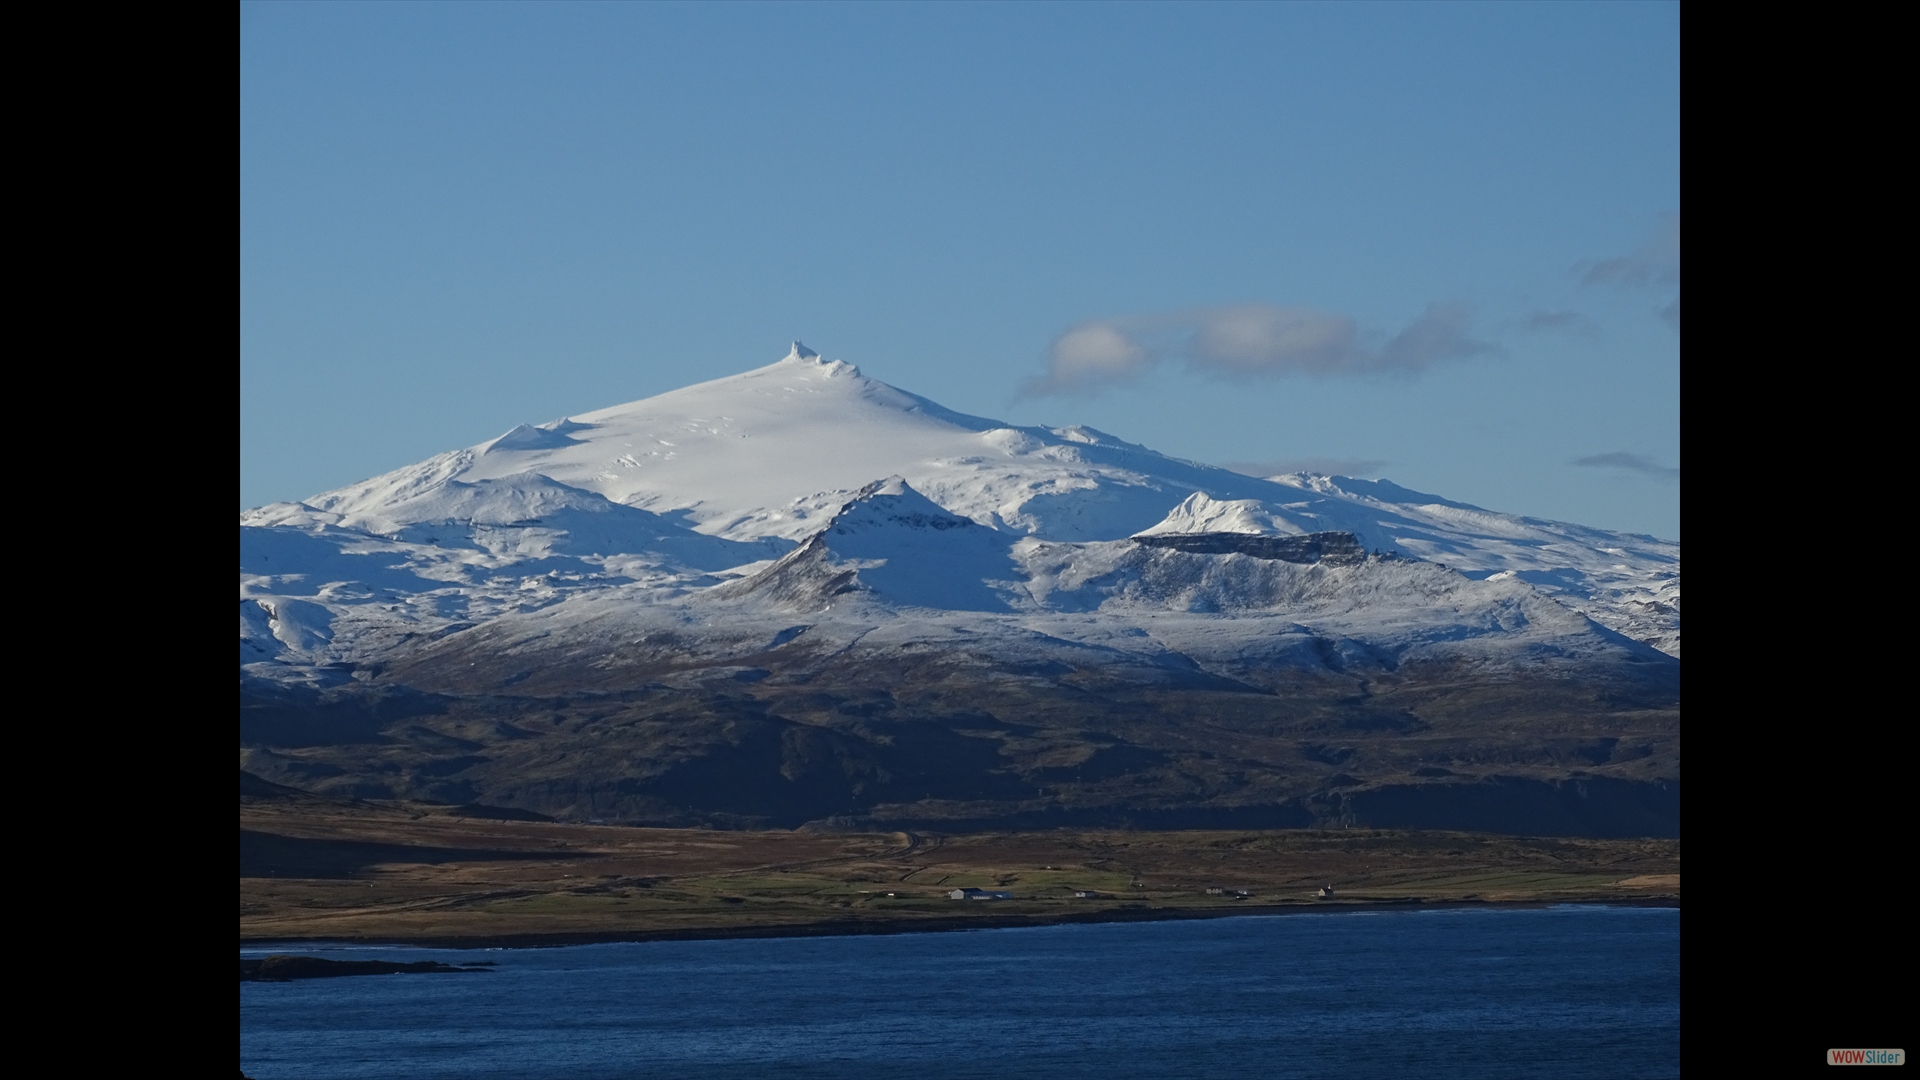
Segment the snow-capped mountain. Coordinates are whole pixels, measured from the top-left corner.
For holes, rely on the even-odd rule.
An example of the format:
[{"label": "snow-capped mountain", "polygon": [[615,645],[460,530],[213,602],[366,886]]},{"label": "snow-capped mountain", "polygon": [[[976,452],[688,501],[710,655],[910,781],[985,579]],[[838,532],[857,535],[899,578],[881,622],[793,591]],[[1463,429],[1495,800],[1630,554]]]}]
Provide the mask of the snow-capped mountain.
[{"label": "snow-capped mountain", "polygon": [[[271,504],[242,514],[242,665],[283,678],[319,665],[369,663],[418,641],[587,596],[637,606],[758,596],[785,606],[827,597],[836,574],[896,608],[1036,615],[1051,611],[1161,611],[1299,613],[1369,597],[1417,616],[1434,594],[1411,580],[1443,569],[1451,590],[1541,600],[1677,657],[1679,651],[1677,543],[1497,513],[1379,482],[1298,473],[1261,479],[1166,456],[1087,427],[1023,428],[957,413],[796,345],[785,359],[757,370],[538,426],[521,425],[495,439],[296,503]],[[1215,560],[1190,583],[1174,585],[1182,535],[1295,536],[1347,532],[1362,551],[1398,558],[1401,583],[1282,585],[1280,579],[1315,572],[1284,560],[1248,558],[1233,572]]]},{"label": "snow-capped mountain", "polygon": [[1678,834],[1678,544],[1496,513],[1377,481],[1302,474],[1257,478],[1173,458],[1085,427],[1021,428],[948,410],[796,346],[785,359],[754,371],[503,435],[339,490],[241,515],[242,768],[277,783],[330,793],[515,807],[564,817],[664,824],[974,828],[1081,824],[1196,828],[1370,825],[1594,835]]}]

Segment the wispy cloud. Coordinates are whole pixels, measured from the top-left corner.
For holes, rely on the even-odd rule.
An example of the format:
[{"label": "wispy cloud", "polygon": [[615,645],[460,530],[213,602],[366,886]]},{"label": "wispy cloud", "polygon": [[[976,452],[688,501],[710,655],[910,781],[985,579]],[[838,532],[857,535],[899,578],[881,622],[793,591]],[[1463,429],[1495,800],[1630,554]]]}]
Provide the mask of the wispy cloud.
[{"label": "wispy cloud", "polygon": [[1658,309],[1661,317],[1679,329],[1680,256],[1680,217],[1676,214],[1669,217],[1657,234],[1627,255],[1583,261],[1575,265],[1574,272],[1585,286],[1613,286],[1672,291],[1672,298]]},{"label": "wispy cloud", "polygon": [[1225,462],[1225,468],[1245,475],[1264,478],[1278,475],[1302,472],[1324,475],[1335,475],[1362,478],[1375,476],[1389,463],[1385,460],[1319,457],[1304,457],[1248,462]]},{"label": "wispy cloud", "polygon": [[1584,336],[1594,336],[1597,331],[1592,320],[1579,312],[1538,310],[1528,315],[1521,323],[1521,328],[1530,331],[1561,332],[1575,333]]},{"label": "wispy cloud", "polygon": [[1471,338],[1469,313],[1460,305],[1433,305],[1398,334],[1374,345],[1351,318],[1306,308],[1251,304],[1090,320],[1070,328],[1050,345],[1047,374],[1029,382],[1022,392],[1028,396],[1090,392],[1136,376],[1166,359],[1181,359],[1192,370],[1223,377],[1250,378],[1303,374],[1322,376],[1417,371],[1439,361],[1496,352],[1493,346]]},{"label": "wispy cloud", "polygon": [[1663,465],[1645,456],[1624,451],[1614,451],[1574,459],[1572,465],[1587,467],[1622,469],[1665,480],[1679,480],[1680,468]]}]

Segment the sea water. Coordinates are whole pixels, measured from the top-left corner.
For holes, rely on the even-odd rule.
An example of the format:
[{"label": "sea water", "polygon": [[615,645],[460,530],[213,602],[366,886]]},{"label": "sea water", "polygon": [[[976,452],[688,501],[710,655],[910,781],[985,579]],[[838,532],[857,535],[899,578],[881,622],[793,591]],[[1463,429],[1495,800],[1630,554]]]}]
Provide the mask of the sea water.
[{"label": "sea water", "polygon": [[1548,908],[1321,913],[896,935],[642,943],[506,950],[299,947],[243,950],[243,957],[282,951],[340,959],[495,961],[488,974],[412,974],[241,984],[240,1067],[251,1078],[434,1078],[823,1077],[1662,1077],[1679,1075],[1679,909],[1564,905]]}]

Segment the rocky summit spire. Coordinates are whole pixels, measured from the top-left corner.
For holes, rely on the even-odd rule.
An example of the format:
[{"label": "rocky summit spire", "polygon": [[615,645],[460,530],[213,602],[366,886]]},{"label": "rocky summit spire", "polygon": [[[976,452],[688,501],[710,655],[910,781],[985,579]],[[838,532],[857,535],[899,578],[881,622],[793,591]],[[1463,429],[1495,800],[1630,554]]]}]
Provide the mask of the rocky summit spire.
[{"label": "rocky summit spire", "polygon": [[797,340],[792,343],[790,353],[783,359],[790,360],[818,359],[820,355]]}]

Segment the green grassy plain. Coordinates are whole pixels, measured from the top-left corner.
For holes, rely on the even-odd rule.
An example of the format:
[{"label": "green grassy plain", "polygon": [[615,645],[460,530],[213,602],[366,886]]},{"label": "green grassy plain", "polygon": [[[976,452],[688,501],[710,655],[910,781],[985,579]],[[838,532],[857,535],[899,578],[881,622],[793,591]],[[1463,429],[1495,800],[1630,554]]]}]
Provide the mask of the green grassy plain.
[{"label": "green grassy plain", "polygon": [[[1338,904],[1612,901],[1678,902],[1679,840],[1596,840],[1377,830],[1194,832],[1059,831],[952,835],[637,828],[460,817],[450,807],[295,796],[243,797],[241,808],[241,941],[320,940],[476,944],[930,930],[992,925],[1270,913],[1328,905],[1315,891],[1331,884]],[[960,886],[1008,890],[1013,900],[949,901],[945,893]],[[1099,898],[1075,899],[1075,890],[1097,890]]]}]

